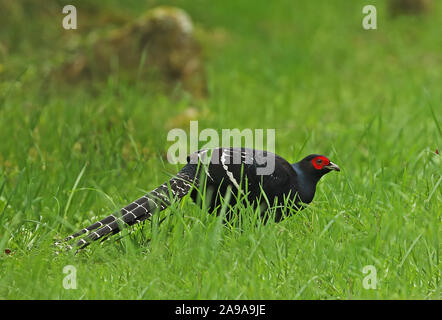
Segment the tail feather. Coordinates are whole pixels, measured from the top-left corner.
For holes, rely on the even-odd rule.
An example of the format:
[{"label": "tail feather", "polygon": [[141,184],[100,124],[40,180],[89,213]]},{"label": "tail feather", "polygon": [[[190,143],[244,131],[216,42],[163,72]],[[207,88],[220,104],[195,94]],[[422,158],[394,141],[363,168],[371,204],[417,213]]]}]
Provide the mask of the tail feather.
[{"label": "tail feather", "polygon": [[[96,229],[104,226],[117,220],[118,218],[113,214],[111,214],[103,219],[96,222],[65,238],[61,241],[56,242],[56,246],[62,242],[67,242],[82,235],[88,234],[90,232]],[[129,212],[138,206],[148,201],[145,194],[144,196],[131,203],[127,206],[121,209],[121,213],[123,214]]]},{"label": "tail feather", "polygon": [[[166,209],[171,203],[175,199],[184,197],[193,187],[198,187],[198,178],[196,166],[188,164],[173,178],[120,210],[119,216],[112,214],[105,218],[67,237],[62,242],[56,242],[56,245],[60,245],[63,242],[67,242],[82,235],[86,235],[77,242],[75,246],[82,250],[92,242],[120,232],[123,226],[130,226],[148,219],[156,212]],[[68,250],[74,247],[70,245],[65,246]]]},{"label": "tail feather", "polygon": [[88,245],[92,242],[100,239],[106,236],[115,234],[121,231],[121,226],[131,226],[135,224],[145,220],[149,218],[158,210],[162,210],[166,208],[166,205],[159,205],[155,202],[150,199],[144,203],[138,206],[131,210],[121,209],[126,212],[121,217],[117,218],[113,221],[103,226],[97,230],[92,232],[86,237],[81,239],[77,243],[77,248],[82,249]]}]

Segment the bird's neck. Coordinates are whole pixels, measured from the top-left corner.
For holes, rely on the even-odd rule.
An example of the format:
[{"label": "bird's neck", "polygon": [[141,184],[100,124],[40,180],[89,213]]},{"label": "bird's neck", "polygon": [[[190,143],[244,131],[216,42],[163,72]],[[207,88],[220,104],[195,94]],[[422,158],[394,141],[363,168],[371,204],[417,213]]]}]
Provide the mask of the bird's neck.
[{"label": "bird's neck", "polygon": [[313,200],[315,193],[317,182],[319,181],[320,177],[306,173],[300,166],[298,162],[291,165],[295,171],[297,175],[297,187],[296,185],[297,190],[302,202],[309,203]]}]

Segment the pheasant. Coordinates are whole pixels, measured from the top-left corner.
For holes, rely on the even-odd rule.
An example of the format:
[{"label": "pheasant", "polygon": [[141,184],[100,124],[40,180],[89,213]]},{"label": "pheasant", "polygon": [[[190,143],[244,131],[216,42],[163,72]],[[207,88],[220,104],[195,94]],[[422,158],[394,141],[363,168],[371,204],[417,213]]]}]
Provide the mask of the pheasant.
[{"label": "pheasant", "polygon": [[[55,243],[57,244],[66,243],[75,238],[83,236],[76,244],[79,249],[83,249],[92,242],[120,232],[123,226],[131,226],[149,219],[154,213],[166,209],[172,202],[180,199],[188,194],[196,202],[200,196],[199,189],[206,188],[212,195],[207,206],[210,213],[218,209],[223,198],[229,191],[234,195],[229,197],[229,205],[233,205],[237,202],[247,200],[253,204],[258,204],[265,212],[272,204],[276,204],[275,219],[278,222],[284,218],[284,207],[289,203],[298,210],[302,210],[305,204],[309,204],[313,200],[318,182],[322,176],[333,170],[340,172],[340,168],[325,156],[317,154],[311,154],[298,162],[291,164],[283,158],[270,152],[245,148],[218,148],[210,150],[200,150],[188,156],[186,165],[170,180],[121,209],[120,213],[114,213],[95,223]],[[72,245],[67,245],[67,249],[72,249]]]}]

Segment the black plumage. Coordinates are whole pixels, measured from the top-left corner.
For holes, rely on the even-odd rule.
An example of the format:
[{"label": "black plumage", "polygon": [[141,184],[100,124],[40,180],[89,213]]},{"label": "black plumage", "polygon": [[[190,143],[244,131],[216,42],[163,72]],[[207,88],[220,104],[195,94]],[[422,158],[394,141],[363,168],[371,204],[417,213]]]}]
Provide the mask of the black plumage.
[{"label": "black plumage", "polygon": [[233,205],[239,199],[247,199],[250,204],[260,205],[263,213],[268,212],[268,206],[275,208],[275,220],[280,221],[283,217],[284,206],[288,204],[300,210],[313,200],[317,183],[323,175],[333,170],[340,171],[339,167],[330,161],[327,157],[316,154],[309,155],[297,163],[291,164],[281,157],[270,152],[244,148],[218,148],[211,150],[200,150],[188,156],[186,165],[173,178],[122,209],[119,213],[113,214],[81,230],[66,238],[61,242],[67,242],[79,236],[87,235],[76,243],[78,247],[82,248],[94,241],[119,232],[124,225],[133,225],[150,218],[155,212],[163,210],[169,206],[172,201],[180,199],[189,193],[194,202],[201,196],[203,188],[210,197],[208,205],[209,212],[218,211],[222,198],[231,190],[229,204]]}]

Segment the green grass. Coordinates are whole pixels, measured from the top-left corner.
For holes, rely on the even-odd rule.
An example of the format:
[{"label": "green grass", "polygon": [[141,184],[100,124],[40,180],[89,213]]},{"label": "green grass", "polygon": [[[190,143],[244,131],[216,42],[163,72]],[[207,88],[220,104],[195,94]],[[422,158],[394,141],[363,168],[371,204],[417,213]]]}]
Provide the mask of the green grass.
[{"label": "green grass", "polygon": [[[141,11],[158,4],[169,3],[186,9],[201,29],[211,96],[206,101],[196,101],[179,93],[173,99],[160,92],[152,92],[110,76],[106,83],[72,84],[52,82],[43,75],[64,56],[61,18],[29,13],[33,18],[21,21],[6,20],[11,26],[0,31],[0,42],[6,44],[8,52],[0,57],[0,299],[417,299],[441,299],[441,156],[434,153],[441,145],[442,68],[440,26],[442,22],[442,6],[438,5],[428,16],[389,18],[383,1],[370,1],[378,7],[378,31],[364,31],[361,26],[363,1],[281,1],[277,7],[266,1],[180,1],[124,2],[112,1],[105,6],[133,17]],[[279,224],[224,226],[219,218],[209,215],[187,199],[166,211],[169,217],[160,227],[147,223],[120,240],[90,246],[84,253],[55,255],[52,241],[107,215],[168,179],[180,166],[168,164],[164,157],[169,145],[165,122],[193,104],[203,110],[198,129],[211,128],[276,128],[276,153],[294,162],[310,153],[326,154],[342,168],[341,173],[332,173],[321,179],[314,202],[305,210]],[[77,290],[65,290],[62,285],[66,264],[77,268]],[[365,265],[376,266],[378,283],[374,291],[362,287]],[[237,214],[248,215],[250,209],[242,208]],[[81,28],[81,5],[79,1],[79,24]],[[65,2],[59,1],[52,4],[57,8]]]}]

